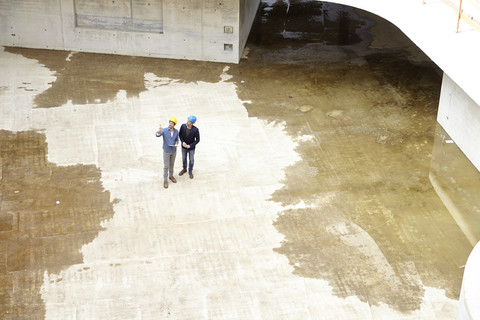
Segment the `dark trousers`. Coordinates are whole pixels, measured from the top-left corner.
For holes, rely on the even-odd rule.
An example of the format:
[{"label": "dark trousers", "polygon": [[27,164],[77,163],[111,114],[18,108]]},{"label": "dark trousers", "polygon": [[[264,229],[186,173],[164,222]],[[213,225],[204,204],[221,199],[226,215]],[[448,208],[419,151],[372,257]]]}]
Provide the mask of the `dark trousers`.
[{"label": "dark trousers", "polygon": [[194,150],[183,148],[182,149],[182,154],[183,168],[186,169],[187,169],[187,155],[188,153],[189,160],[188,167],[188,171],[191,172],[193,171],[194,162],[194,158],[195,150],[193,149]]}]

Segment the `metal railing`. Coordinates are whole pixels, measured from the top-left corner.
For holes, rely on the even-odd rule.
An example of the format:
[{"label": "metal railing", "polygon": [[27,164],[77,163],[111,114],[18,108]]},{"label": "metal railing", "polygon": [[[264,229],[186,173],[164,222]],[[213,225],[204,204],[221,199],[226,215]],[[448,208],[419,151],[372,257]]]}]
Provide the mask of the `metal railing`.
[{"label": "metal railing", "polygon": [[[457,15],[455,32],[459,32],[460,20],[466,21],[465,22],[475,29],[480,32],[480,0],[441,0],[446,4],[457,12]],[[422,4],[425,4],[427,2],[424,0],[422,0]]]}]

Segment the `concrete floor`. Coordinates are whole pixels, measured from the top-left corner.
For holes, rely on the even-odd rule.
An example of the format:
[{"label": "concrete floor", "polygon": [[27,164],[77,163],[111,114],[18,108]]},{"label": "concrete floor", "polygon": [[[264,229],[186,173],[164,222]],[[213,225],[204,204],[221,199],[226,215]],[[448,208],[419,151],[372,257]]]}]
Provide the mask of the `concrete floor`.
[{"label": "concrete floor", "polygon": [[[262,4],[242,61],[236,65],[11,48],[0,50],[0,200],[0,319],[454,319],[465,261],[480,236],[480,175],[435,121],[442,72],[393,26],[364,12],[320,2],[267,2]],[[163,188],[161,142],[153,133],[174,115],[182,124],[190,114],[196,114],[201,134],[193,180],[183,176],[167,189]],[[177,154],[176,173],[182,168]]]}]

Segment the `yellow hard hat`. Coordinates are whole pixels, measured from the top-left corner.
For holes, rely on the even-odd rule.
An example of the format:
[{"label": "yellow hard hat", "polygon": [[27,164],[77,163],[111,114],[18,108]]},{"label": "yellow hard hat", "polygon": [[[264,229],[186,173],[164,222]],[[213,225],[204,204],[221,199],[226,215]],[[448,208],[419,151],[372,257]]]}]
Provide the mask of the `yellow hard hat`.
[{"label": "yellow hard hat", "polygon": [[176,125],[177,121],[175,117],[173,117],[168,121],[171,121],[175,123]]}]

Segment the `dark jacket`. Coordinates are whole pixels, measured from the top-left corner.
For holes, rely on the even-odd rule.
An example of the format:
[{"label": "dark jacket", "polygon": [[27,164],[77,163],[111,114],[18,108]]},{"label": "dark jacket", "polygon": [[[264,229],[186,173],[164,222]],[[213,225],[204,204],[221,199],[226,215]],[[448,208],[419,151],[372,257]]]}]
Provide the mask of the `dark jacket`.
[{"label": "dark jacket", "polygon": [[194,126],[191,127],[188,137],[186,134],[187,127],[186,124],[182,124],[180,129],[179,132],[179,137],[182,143],[184,142],[189,145],[190,145],[190,149],[188,150],[194,150],[196,145],[200,142],[200,136],[198,128]]}]

